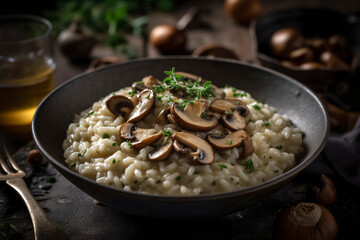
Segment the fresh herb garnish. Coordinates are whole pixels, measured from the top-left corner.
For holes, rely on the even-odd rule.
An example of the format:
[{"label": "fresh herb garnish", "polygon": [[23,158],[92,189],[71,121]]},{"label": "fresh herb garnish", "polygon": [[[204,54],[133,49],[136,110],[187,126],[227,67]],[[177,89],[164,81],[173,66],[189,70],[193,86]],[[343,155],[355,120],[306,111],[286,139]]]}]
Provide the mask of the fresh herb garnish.
[{"label": "fresh herb garnish", "polygon": [[142,81],[137,81],[136,83],[141,85],[145,83]]},{"label": "fresh herb garnish", "polygon": [[254,120],[250,119],[249,118],[248,123],[252,122],[256,122]]},{"label": "fresh herb garnish", "polygon": [[174,100],[170,97],[169,96],[168,102],[173,102],[175,103],[179,100]]},{"label": "fresh herb garnish", "polygon": [[157,85],[153,86],[153,88],[154,92],[158,94],[158,93],[162,93],[166,91],[166,87],[163,85]]},{"label": "fresh herb garnish", "polygon": [[261,108],[256,104],[252,105],[252,107],[256,110],[260,110]]},{"label": "fresh herb garnish", "polygon": [[177,176],[175,179],[176,181],[180,181],[181,177],[182,176]]},{"label": "fresh herb garnish", "polygon": [[128,140],[126,141],[129,147],[132,148],[133,148],[133,146],[131,140]]},{"label": "fresh herb garnish", "polygon": [[156,96],[156,101],[160,101],[161,102],[163,97],[165,96]]},{"label": "fresh herb garnish", "polygon": [[163,129],[163,135],[167,137],[171,135],[173,133],[169,130],[167,130]]},{"label": "fresh herb garnish", "polygon": [[275,147],[278,149],[281,150],[283,149],[283,146],[281,145],[279,145]]},{"label": "fresh herb garnish", "polygon": [[115,141],[112,145],[112,146],[116,146],[116,142]]},{"label": "fresh herb garnish", "polygon": [[219,166],[221,171],[225,168],[227,168],[227,166],[223,164],[218,164],[218,166]]},{"label": "fresh herb garnish", "polygon": [[74,163],[69,166],[72,168],[74,168],[76,165],[76,163]]},{"label": "fresh herb garnish", "polygon": [[230,139],[226,141],[229,143],[227,144],[231,145],[232,144],[232,140]]},{"label": "fresh herb garnish", "polygon": [[263,104],[264,104],[263,100],[259,100],[256,102]]},{"label": "fresh herb garnish", "polygon": [[104,138],[102,139],[106,139],[110,137],[109,136],[107,133],[104,133],[102,137]]},{"label": "fresh herb garnish", "polygon": [[151,94],[148,94],[146,97],[146,99],[149,99]]},{"label": "fresh herb garnish", "polygon": [[263,120],[263,126],[268,127],[270,126],[270,123],[267,121]]},{"label": "fresh herb garnish", "polygon": [[195,101],[191,101],[185,100],[178,106],[180,107],[183,112],[188,104],[192,104],[193,106],[194,102]]},{"label": "fresh herb garnish", "polygon": [[99,100],[104,100],[104,97],[100,97],[102,98],[99,98]]},{"label": "fresh herb garnish", "polygon": [[116,162],[116,160],[114,158],[112,162],[114,165]]},{"label": "fresh herb garnish", "polygon": [[233,111],[225,111],[225,114],[232,115],[233,113]]},{"label": "fresh herb garnish", "polygon": [[205,111],[201,113],[201,116],[202,118],[206,118],[207,117],[207,113]]},{"label": "fresh herb garnish", "polygon": [[78,152],[78,157],[82,157],[86,154],[87,150],[88,149],[86,149],[83,154],[79,153]]},{"label": "fresh herb garnish", "polygon": [[196,80],[192,82],[189,82],[185,80],[184,76],[175,74],[175,68],[173,67],[171,71],[167,71],[163,72],[169,77],[166,77],[163,81],[168,87],[171,90],[184,90],[186,94],[190,95],[193,98],[199,99],[204,98],[208,98],[214,96],[214,93],[211,85],[211,81],[207,81],[201,85],[201,79]]},{"label": "fresh herb garnish", "polygon": [[88,115],[89,116],[90,116],[95,113],[94,112],[93,110],[89,112]]},{"label": "fresh herb garnish", "polygon": [[134,96],[134,95],[136,92],[135,88],[134,90],[129,91],[128,93],[131,97]]},{"label": "fresh herb garnish", "polygon": [[248,173],[252,173],[254,171],[254,167],[252,159],[251,158],[243,164],[241,165],[244,165],[246,170],[247,170]]}]

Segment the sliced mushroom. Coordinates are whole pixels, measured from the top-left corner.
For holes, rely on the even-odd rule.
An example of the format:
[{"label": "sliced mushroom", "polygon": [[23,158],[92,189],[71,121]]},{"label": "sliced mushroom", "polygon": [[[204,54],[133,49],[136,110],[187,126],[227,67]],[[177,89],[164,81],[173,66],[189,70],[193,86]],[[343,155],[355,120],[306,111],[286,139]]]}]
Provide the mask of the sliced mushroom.
[{"label": "sliced mushroom", "polygon": [[224,126],[234,131],[238,130],[243,129],[246,127],[246,121],[245,117],[241,116],[241,114],[237,111],[235,111],[230,114],[223,114],[221,118],[221,120]]},{"label": "sliced mushroom", "polygon": [[242,142],[243,150],[241,156],[240,154],[240,159],[244,159],[249,156],[253,154],[254,150],[254,148],[252,140],[250,136],[246,136]]},{"label": "sliced mushroom", "polygon": [[[179,75],[181,75],[185,77],[187,79],[191,81],[201,80],[202,85],[203,84],[209,80],[202,79],[202,77],[189,73],[185,72],[177,72],[174,74]],[[219,98],[221,99],[225,98],[226,95],[224,91],[215,85],[213,84],[211,84],[213,90],[214,96],[215,98]]]},{"label": "sliced mushroom", "polygon": [[128,98],[124,96],[120,95],[114,95],[106,101],[106,106],[108,110],[116,116],[116,117],[120,115],[124,118],[126,119],[129,114],[130,114],[134,107],[134,105],[132,101]]},{"label": "sliced mushroom", "polygon": [[163,126],[170,123],[170,120],[168,119],[168,115],[170,115],[170,107],[163,109],[158,115],[155,122],[157,124]]},{"label": "sliced mushroom", "polygon": [[132,113],[130,115],[127,121],[133,123],[138,121],[145,117],[148,113],[150,113],[154,106],[155,100],[155,95],[154,91],[149,89],[146,89],[142,91],[139,96],[139,101]]},{"label": "sliced mushroom", "polygon": [[156,141],[162,136],[162,132],[156,132],[155,129],[147,129],[137,128],[133,131],[133,135],[135,136],[135,141],[134,141],[131,143],[134,148],[137,149],[141,149],[151,144]]},{"label": "sliced mushroom", "polygon": [[183,111],[180,107],[178,103],[173,104],[171,108],[171,114],[179,124],[179,125],[185,129],[193,131],[202,131],[204,132],[209,131],[217,125],[218,119],[213,115],[202,114],[206,109],[207,102],[203,101],[195,101],[193,104],[189,103]]},{"label": "sliced mushroom", "polygon": [[236,99],[215,99],[211,104],[209,108],[212,111],[222,113],[230,112],[234,111],[238,111],[242,116],[246,117],[249,113],[250,112],[246,105],[243,101]]},{"label": "sliced mushroom", "polygon": [[181,143],[176,140],[174,140],[173,145],[174,150],[179,153],[184,154],[186,154],[190,152],[190,149],[183,144]]},{"label": "sliced mushroom", "polygon": [[173,138],[179,142],[191,148],[193,151],[191,154],[193,160],[197,161],[202,164],[211,164],[214,160],[215,157],[214,154],[213,148],[203,139],[191,133],[185,132],[176,132],[173,134]]},{"label": "sliced mushroom", "polygon": [[173,141],[170,135],[169,137],[165,137],[161,138],[160,139],[155,145],[155,149],[148,154],[148,159],[151,161],[162,161],[166,159],[172,152],[173,148]]},{"label": "sliced mushroom", "polygon": [[133,134],[134,129],[135,131],[136,125],[134,123],[130,123],[126,122],[122,124],[120,128],[120,137],[125,140],[135,140],[136,138]]},{"label": "sliced mushroom", "polygon": [[239,131],[229,133],[226,135],[220,135],[210,134],[207,136],[207,140],[215,149],[220,150],[226,150],[231,149],[235,147],[237,147],[241,145],[243,141],[247,136],[246,132],[243,130],[237,130]]},{"label": "sliced mushroom", "polygon": [[138,91],[142,91],[146,89],[153,89],[153,86],[156,85],[160,85],[163,83],[154,77],[150,75],[145,77],[140,81],[139,82],[135,82],[132,84],[132,88]]}]

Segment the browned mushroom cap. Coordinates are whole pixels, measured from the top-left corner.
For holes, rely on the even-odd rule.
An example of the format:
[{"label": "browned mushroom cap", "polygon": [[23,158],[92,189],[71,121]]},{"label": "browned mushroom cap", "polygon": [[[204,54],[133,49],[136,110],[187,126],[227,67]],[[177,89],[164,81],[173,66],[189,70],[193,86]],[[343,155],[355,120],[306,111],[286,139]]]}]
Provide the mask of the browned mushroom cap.
[{"label": "browned mushroom cap", "polygon": [[162,136],[162,132],[156,132],[155,129],[147,129],[137,128],[133,131],[133,135],[135,136],[135,141],[134,141],[131,143],[134,148],[137,149],[141,149],[147,146],[156,141]]},{"label": "browned mushroom cap", "polygon": [[226,135],[220,135],[210,134],[207,136],[207,140],[215,149],[220,150],[226,150],[231,149],[235,147],[237,147],[241,145],[243,141],[247,136],[246,132],[243,130],[238,130],[238,131],[230,133]]},{"label": "browned mushroom cap", "polygon": [[181,143],[176,140],[174,140],[173,145],[174,150],[179,153],[184,154],[186,154],[190,152],[190,149],[183,144]]},{"label": "browned mushroom cap", "polygon": [[249,156],[253,154],[254,150],[254,148],[252,140],[250,136],[246,136],[242,142],[243,150],[240,156],[240,159],[244,159]]},{"label": "browned mushroom cap", "polygon": [[321,53],[320,57],[320,61],[324,63],[328,67],[334,70],[344,71],[348,71],[350,68],[350,66],[344,62],[344,61],[339,58],[333,53],[329,51],[325,51]]},{"label": "browned mushroom cap", "polygon": [[289,55],[289,59],[295,63],[300,64],[305,62],[309,62],[314,60],[315,56],[313,51],[311,48],[307,47],[304,47],[297,49],[290,52]]},{"label": "browned mushroom cap", "polygon": [[130,113],[133,110],[134,106],[133,102],[128,98],[124,96],[120,95],[114,95],[106,101],[106,106],[108,110],[116,116],[116,117],[120,115],[124,118],[128,118],[127,117]]},{"label": "browned mushroom cap", "polygon": [[193,104],[189,103],[183,111],[180,107],[178,103],[173,104],[171,108],[171,114],[179,124],[179,125],[185,129],[193,131],[205,131],[203,132],[209,131],[214,128],[217,124],[218,120],[215,116],[202,114],[206,109],[207,102],[203,101],[195,101]]},{"label": "browned mushroom cap", "polygon": [[158,115],[155,122],[156,124],[164,126],[165,125],[169,123],[170,123],[170,121],[168,117],[169,114],[170,116],[170,107],[163,109]]},{"label": "browned mushroom cap", "polygon": [[155,149],[148,154],[148,159],[151,161],[162,161],[166,159],[172,153],[173,147],[173,141],[171,137],[171,136],[167,137],[163,137],[158,140],[155,145]]},{"label": "browned mushroom cap", "polygon": [[[202,79],[202,77],[189,73],[185,72],[177,72],[174,74],[179,75],[181,75],[185,77],[187,79],[192,81],[201,80],[202,85],[203,84],[209,80]],[[224,91],[215,85],[213,84],[211,84],[215,99],[216,98],[225,98],[226,95]]]},{"label": "browned mushroom cap", "polygon": [[133,134],[134,129],[135,131],[136,125],[134,123],[130,123],[126,122],[122,124],[120,128],[120,137],[125,140],[135,140],[136,138]]},{"label": "browned mushroom cap", "polygon": [[238,111],[242,116],[246,117],[249,113],[250,112],[246,105],[243,101],[236,99],[215,99],[211,104],[209,108],[212,111],[220,113],[233,112]]},{"label": "browned mushroom cap", "polygon": [[138,121],[145,117],[148,113],[150,113],[153,108],[155,100],[155,95],[154,91],[149,89],[146,89],[142,91],[139,96],[139,101],[132,113],[130,115],[127,121],[127,122],[131,122],[133,123]]},{"label": "browned mushroom cap", "polygon": [[230,114],[223,114],[221,118],[221,120],[224,126],[234,131],[238,130],[243,129],[246,127],[246,121],[245,117],[241,116],[241,114],[237,111],[235,111]]},{"label": "browned mushroom cap", "polygon": [[142,91],[146,89],[153,89],[153,86],[156,85],[160,85],[163,83],[154,77],[150,75],[145,77],[140,81],[139,82],[135,82],[132,84],[132,88],[138,91]]},{"label": "browned mushroom cap", "polygon": [[214,157],[215,158],[213,149],[206,141],[199,137],[191,133],[185,132],[176,132],[173,134],[173,138],[179,142],[191,148],[194,152],[190,153],[190,156],[193,157],[193,160],[197,161],[202,164],[210,164],[214,161]]}]

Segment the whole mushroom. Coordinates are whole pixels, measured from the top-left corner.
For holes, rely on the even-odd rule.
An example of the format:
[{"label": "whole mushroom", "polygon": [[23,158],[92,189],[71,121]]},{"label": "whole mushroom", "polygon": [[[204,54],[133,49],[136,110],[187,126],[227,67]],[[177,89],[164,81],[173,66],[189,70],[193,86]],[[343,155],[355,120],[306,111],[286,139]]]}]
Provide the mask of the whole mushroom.
[{"label": "whole mushroom", "polygon": [[283,58],[287,59],[289,57],[289,53],[294,50],[299,48],[302,47],[304,40],[302,33],[298,30],[294,28],[282,28],[278,30],[271,36],[270,43],[270,51],[277,57]]},{"label": "whole mushroom", "polygon": [[186,36],[184,32],[176,28],[176,26],[170,25],[159,25],[152,29],[149,37],[150,41],[151,44],[162,54],[172,54],[184,52],[186,44]]}]

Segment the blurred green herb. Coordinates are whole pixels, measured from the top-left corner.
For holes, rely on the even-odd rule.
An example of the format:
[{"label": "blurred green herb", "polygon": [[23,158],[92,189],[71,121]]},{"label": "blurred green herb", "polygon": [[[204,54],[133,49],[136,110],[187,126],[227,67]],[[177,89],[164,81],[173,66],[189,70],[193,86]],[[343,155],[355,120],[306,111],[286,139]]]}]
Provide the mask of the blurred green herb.
[{"label": "blurred green herb", "polygon": [[73,21],[79,21],[87,28],[91,30],[104,45],[111,47],[115,50],[123,53],[133,58],[136,54],[136,50],[127,46],[126,34],[133,34],[139,36],[145,37],[147,33],[147,27],[148,19],[146,15],[151,11],[158,10],[156,11],[171,12],[177,5],[175,0],[138,0],[134,1],[130,0],[105,0],[101,1],[95,0],[64,0],[57,1],[55,10],[44,12],[45,16],[53,22],[55,38],[63,30],[69,27]]}]

